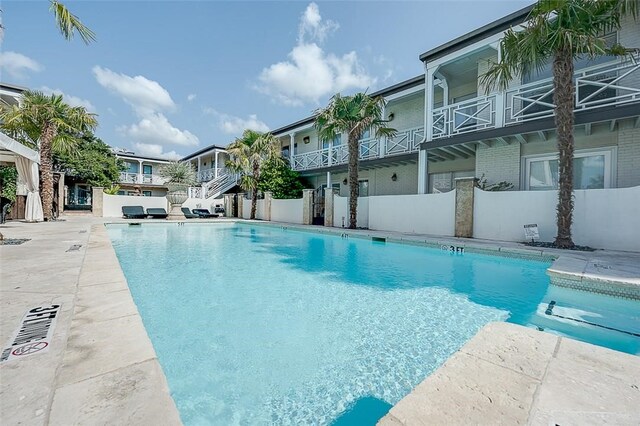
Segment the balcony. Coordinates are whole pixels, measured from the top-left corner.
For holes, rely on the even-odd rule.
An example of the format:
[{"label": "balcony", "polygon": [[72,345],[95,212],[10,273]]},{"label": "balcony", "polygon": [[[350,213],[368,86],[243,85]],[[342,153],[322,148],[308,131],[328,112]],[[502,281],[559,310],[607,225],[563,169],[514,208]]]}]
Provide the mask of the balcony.
[{"label": "balcony", "polygon": [[208,169],[204,169],[196,173],[196,178],[198,182],[208,182],[212,180],[226,172],[225,168],[212,168]]},{"label": "balcony", "polygon": [[161,185],[165,183],[166,179],[158,175],[152,174],[145,174],[126,172],[121,172],[119,182],[126,184],[142,184]]},{"label": "balcony", "polygon": [[[360,161],[370,160],[376,158],[381,158],[415,152],[419,151],[419,145],[424,139],[424,127],[417,127],[397,132],[396,137],[383,139],[369,138],[360,140],[360,144],[359,157]],[[298,171],[315,169],[332,166],[346,164],[349,157],[347,144],[343,144],[337,146],[309,152],[293,155],[292,168]]]},{"label": "balcony", "polygon": [[[533,120],[552,117],[554,113],[553,92],[553,79],[546,79],[509,89],[504,92],[483,96],[435,109],[431,112],[431,140],[450,137],[460,134],[519,124]],[[575,85],[576,91],[575,108],[576,112],[621,105],[640,101],[640,54],[617,61],[582,69],[575,73]]]}]

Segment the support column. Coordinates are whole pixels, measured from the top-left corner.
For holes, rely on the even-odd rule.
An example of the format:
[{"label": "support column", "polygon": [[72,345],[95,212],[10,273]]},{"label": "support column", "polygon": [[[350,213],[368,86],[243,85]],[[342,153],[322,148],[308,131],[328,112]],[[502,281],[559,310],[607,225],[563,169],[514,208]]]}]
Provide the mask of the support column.
[{"label": "support column", "polygon": [[271,221],[271,210],[272,200],[273,196],[271,191],[268,191],[264,192],[264,216],[263,220],[267,221]]},{"label": "support column", "polygon": [[238,218],[244,218],[243,215],[244,194],[245,193],[238,193],[237,196],[237,200]]},{"label": "support column", "polygon": [[294,168],[294,159],[295,137],[295,133],[291,133],[289,134],[290,138],[290,148],[289,153],[290,157],[289,159],[291,168]]},{"label": "support column", "polygon": [[103,205],[104,187],[92,187],[92,215],[96,217],[103,217]]},{"label": "support column", "polygon": [[331,176],[331,172],[329,171],[327,171],[326,178],[326,182],[327,190],[331,189],[332,185]]},{"label": "support column", "polygon": [[325,194],[325,204],[324,227],[334,227],[334,198],[337,192],[338,191],[332,188],[328,188]]},{"label": "support column", "polygon": [[303,225],[311,225],[313,221],[313,195],[314,189],[303,189]]},{"label": "support column", "polygon": [[224,197],[224,210],[225,208],[224,216],[227,217],[233,217],[233,205],[234,195],[232,194],[225,194]]},{"label": "support column", "polygon": [[428,193],[428,154],[426,150],[420,149],[418,157],[418,194],[424,194]]},{"label": "support column", "polygon": [[219,151],[217,150],[215,150],[215,166],[214,175],[216,179],[218,176],[218,159]]},{"label": "support column", "polygon": [[141,184],[143,183],[143,160],[138,160],[139,164],[139,168],[138,173],[137,182]]},{"label": "support column", "polygon": [[455,198],[455,236],[458,237],[473,238],[473,232],[474,200],[474,190],[478,183],[478,178],[459,178],[455,180],[455,187],[456,191]]}]

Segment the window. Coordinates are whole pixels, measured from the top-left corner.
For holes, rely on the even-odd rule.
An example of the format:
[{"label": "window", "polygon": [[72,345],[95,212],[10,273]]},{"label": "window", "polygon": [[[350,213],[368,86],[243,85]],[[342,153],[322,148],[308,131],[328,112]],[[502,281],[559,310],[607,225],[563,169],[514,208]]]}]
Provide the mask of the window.
[{"label": "window", "polygon": [[459,178],[468,177],[475,177],[475,171],[461,171],[459,172],[454,172],[434,173],[429,175],[429,193],[439,193],[448,192],[455,188],[455,179]]},{"label": "window", "polygon": [[146,174],[151,175],[152,173],[152,166],[150,165],[143,165],[143,174]]},{"label": "window", "polygon": [[367,197],[369,196],[368,187],[369,184],[368,180],[359,180],[359,197]]},{"label": "window", "polygon": [[135,163],[127,162],[127,172],[130,173],[138,173],[138,163]]},{"label": "window", "polygon": [[126,192],[122,190],[119,190],[117,193],[117,195],[126,195]]},{"label": "window", "polygon": [[[333,147],[341,145],[342,142],[342,138],[340,134],[339,133],[333,140]],[[325,140],[323,140],[323,149],[327,149],[329,146],[329,141]]]},{"label": "window", "polygon": [[[583,151],[575,154],[573,167],[574,189],[601,189],[611,187],[612,168],[611,164],[612,150],[604,151]],[[529,190],[553,190],[558,189],[559,172],[558,169],[558,155],[553,156],[535,157],[525,159],[525,187]]]},{"label": "window", "polygon": [[150,191],[142,191],[142,195],[144,196],[148,196],[148,197],[152,196],[152,192]]}]

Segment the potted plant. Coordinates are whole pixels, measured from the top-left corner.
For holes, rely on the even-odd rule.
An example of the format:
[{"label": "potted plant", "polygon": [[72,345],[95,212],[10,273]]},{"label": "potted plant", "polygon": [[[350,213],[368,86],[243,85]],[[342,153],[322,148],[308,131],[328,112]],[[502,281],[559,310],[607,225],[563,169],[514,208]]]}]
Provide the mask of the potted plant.
[{"label": "potted plant", "polygon": [[170,204],[170,210],[167,220],[175,220],[186,219],[181,209],[182,204],[188,199],[188,187],[196,184],[196,172],[190,163],[186,162],[179,162],[175,161],[165,165],[161,168],[159,174],[162,177],[168,180],[164,183],[168,188],[167,199]]}]

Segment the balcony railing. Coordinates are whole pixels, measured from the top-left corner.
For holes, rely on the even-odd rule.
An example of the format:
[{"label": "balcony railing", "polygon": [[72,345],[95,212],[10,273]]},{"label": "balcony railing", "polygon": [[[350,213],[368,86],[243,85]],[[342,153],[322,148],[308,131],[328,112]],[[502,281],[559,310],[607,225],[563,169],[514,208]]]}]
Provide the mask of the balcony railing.
[{"label": "balcony railing", "polygon": [[[432,111],[431,138],[436,139],[470,132],[517,124],[529,121],[553,116],[555,106],[553,100],[553,81],[551,78],[522,85],[503,92],[479,97],[438,108]],[[640,55],[637,54],[617,61],[585,68],[575,73],[575,112],[640,101]]]},{"label": "balcony railing", "polygon": [[[198,182],[207,182],[212,180],[216,178],[215,177],[220,175],[226,172],[225,168],[212,168],[208,169],[205,169],[198,172],[196,176]],[[216,171],[217,169],[218,173],[216,175]]]},{"label": "balcony railing", "polygon": [[[386,138],[380,139],[372,138],[362,139],[360,143],[359,156],[360,160],[366,160],[414,152],[418,152],[420,142],[422,142],[424,137],[424,127],[417,127],[400,131],[392,138]],[[294,155],[292,167],[295,170],[307,170],[344,164],[348,163],[348,147],[345,143],[337,146],[309,152]]]},{"label": "balcony railing", "polygon": [[135,184],[152,184],[161,185],[165,183],[166,179],[160,176],[152,174],[143,174],[127,172],[120,172],[120,183]]}]

